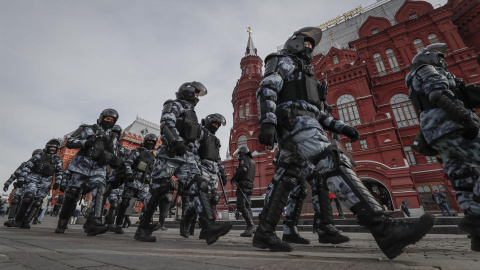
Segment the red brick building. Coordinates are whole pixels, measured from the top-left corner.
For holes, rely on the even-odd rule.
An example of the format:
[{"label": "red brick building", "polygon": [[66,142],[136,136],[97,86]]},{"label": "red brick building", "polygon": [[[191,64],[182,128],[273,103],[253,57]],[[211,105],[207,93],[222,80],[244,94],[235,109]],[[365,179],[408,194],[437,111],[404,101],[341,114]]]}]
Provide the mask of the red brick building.
[{"label": "red brick building", "polygon": [[[319,26],[325,31],[320,44],[315,48],[313,65],[316,77],[320,80],[327,79],[329,86],[328,102],[334,109],[334,116],[357,128],[360,133],[360,140],[354,143],[342,135],[342,142],[356,161],[358,175],[379,201],[391,209],[399,209],[402,200],[408,200],[413,215],[440,211],[430,197],[436,188],[448,195],[451,209],[460,212],[460,208],[455,199],[454,190],[434,157],[425,157],[413,151],[410,147],[419,128],[419,120],[408,97],[408,90],[405,85],[405,79],[411,59],[428,44],[439,42],[448,43],[447,60],[449,71],[469,84],[480,83],[479,51],[480,47],[480,2],[472,0],[454,0],[436,9],[427,1],[383,0],[364,8],[360,7]],[[255,93],[262,78],[262,60],[257,54],[250,35],[245,55],[240,64],[242,74],[232,94],[232,103],[234,107],[234,123],[230,134],[229,153],[233,153],[239,146],[246,144],[252,150],[257,167],[254,197],[261,199],[273,175],[274,167],[271,162],[274,154],[267,151],[257,140],[259,129]],[[232,176],[237,163],[229,155],[223,163],[227,171]],[[306,205],[303,210],[311,213],[311,208]],[[234,197],[234,193],[227,191],[227,195]],[[233,189],[227,184],[227,190]]]}]

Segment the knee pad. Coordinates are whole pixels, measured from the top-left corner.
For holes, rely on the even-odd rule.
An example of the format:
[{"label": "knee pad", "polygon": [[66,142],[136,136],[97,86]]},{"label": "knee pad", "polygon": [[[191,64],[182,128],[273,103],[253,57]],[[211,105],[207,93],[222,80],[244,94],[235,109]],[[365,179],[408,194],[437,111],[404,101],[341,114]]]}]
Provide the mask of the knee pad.
[{"label": "knee pad", "polygon": [[14,205],[18,204],[21,200],[21,197],[19,196],[15,196],[12,200],[11,204]]},{"label": "knee pad", "polygon": [[24,195],[22,202],[28,204],[32,203],[34,200],[35,195],[32,193],[28,193]]},{"label": "knee pad", "polygon": [[118,206],[118,201],[116,200],[111,202],[110,203],[110,209],[116,209]]},{"label": "knee pad", "polygon": [[294,189],[299,183],[299,181],[297,177],[293,175],[289,174],[288,175],[286,171],[285,173],[279,180],[279,181],[287,191],[290,191]]},{"label": "knee pad", "polygon": [[43,199],[41,198],[35,198],[35,200],[33,204],[34,207],[40,207],[43,201]]},{"label": "knee pad", "polygon": [[66,190],[65,195],[66,196],[77,198],[80,195],[81,189],[80,187],[72,186],[71,186]]},{"label": "knee pad", "polygon": [[122,200],[121,204],[122,208],[126,208],[124,209],[128,208],[129,204],[130,204],[130,200],[133,198],[129,197],[123,197]]},{"label": "knee pad", "polygon": [[198,186],[198,189],[204,192],[208,192],[209,190],[209,185],[208,180],[207,180],[201,176],[197,174],[198,175],[195,175],[193,180],[195,180],[191,183],[196,182]]}]

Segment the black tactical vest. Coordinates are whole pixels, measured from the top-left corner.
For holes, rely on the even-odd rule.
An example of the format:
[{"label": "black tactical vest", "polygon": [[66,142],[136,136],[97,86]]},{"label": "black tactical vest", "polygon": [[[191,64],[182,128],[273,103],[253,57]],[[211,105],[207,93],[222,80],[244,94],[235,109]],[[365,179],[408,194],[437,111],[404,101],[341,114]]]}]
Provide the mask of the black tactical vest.
[{"label": "black tactical vest", "polygon": [[55,159],[50,157],[46,154],[43,154],[33,168],[33,172],[37,174],[41,174],[45,176],[53,176],[55,172]]},{"label": "black tactical vest", "polygon": [[220,140],[214,135],[205,129],[204,128],[204,132],[205,136],[204,136],[199,149],[198,153],[201,159],[207,159],[213,161],[218,161],[220,158],[220,146],[221,148]]},{"label": "black tactical vest", "polygon": [[[106,151],[108,143],[108,138],[107,136],[102,130],[98,129],[94,126],[90,126],[95,133],[95,134],[92,139],[96,140],[95,141],[94,145],[89,147],[80,149],[81,150],[77,153],[80,155],[91,158],[94,160],[98,160],[100,158],[104,151]],[[73,137],[76,134],[72,134]]]},{"label": "black tactical vest", "polygon": [[292,75],[294,79],[289,81],[284,80],[282,91],[278,94],[277,105],[288,101],[292,101],[303,100],[308,102],[320,108],[322,102],[320,97],[320,93],[323,90],[321,85],[315,77],[312,71],[306,67],[301,69],[297,68]]},{"label": "black tactical vest", "polygon": [[148,174],[152,171],[155,158],[155,156],[152,152],[147,149],[143,148],[139,148],[138,150],[140,154],[138,158],[134,161],[133,165],[133,169],[137,171],[144,172]]},{"label": "black tactical vest", "polygon": [[199,138],[201,130],[200,124],[198,123],[198,119],[194,110],[186,110],[183,114],[179,119],[177,119],[175,127],[177,128],[181,137],[190,142],[194,142],[195,140]]}]

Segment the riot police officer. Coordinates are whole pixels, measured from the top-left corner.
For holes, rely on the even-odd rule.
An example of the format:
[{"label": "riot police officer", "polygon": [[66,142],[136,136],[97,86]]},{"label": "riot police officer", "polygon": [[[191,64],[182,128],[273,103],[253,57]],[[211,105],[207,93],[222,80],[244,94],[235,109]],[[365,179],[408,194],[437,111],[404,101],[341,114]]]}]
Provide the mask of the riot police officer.
[{"label": "riot police officer", "polygon": [[255,227],[253,221],[253,216],[251,206],[251,196],[253,192],[256,166],[251,153],[247,146],[242,146],[235,151],[233,155],[238,156],[239,164],[236,169],[234,176],[231,180],[232,184],[235,183],[237,186],[236,194],[237,198],[236,202],[236,206],[238,210],[242,215],[246,222],[247,226],[246,230],[239,236],[246,237],[251,237],[255,231]]},{"label": "riot police officer", "polygon": [[123,184],[123,174],[118,171],[124,170],[124,163],[126,156],[126,150],[119,142],[120,137],[122,133],[122,128],[118,125],[114,125],[111,131],[115,141],[117,141],[113,143],[116,145],[116,154],[123,158],[122,159],[120,165],[116,166],[113,164],[107,166],[107,177],[106,190],[104,198],[104,206],[107,199],[107,197],[110,204],[109,210],[105,218],[105,224],[109,229],[109,231],[114,231],[114,221],[116,212],[119,204],[119,200],[123,192],[123,187],[119,187]]},{"label": "riot police officer", "polygon": [[[333,214],[330,201],[329,190],[327,185],[323,178],[315,178],[312,174],[307,180],[312,189],[312,203],[314,211],[314,222],[313,224],[314,230],[318,235],[319,243],[325,243],[337,244],[350,241],[349,237],[342,234],[333,224]],[[300,217],[304,200],[307,195],[307,189],[301,185],[293,189],[287,202],[283,231],[282,241],[286,241],[291,243],[304,244],[309,244],[311,241],[301,236],[297,227]],[[327,104],[326,101],[328,90],[328,86],[325,80],[319,88],[319,97],[322,102],[319,109],[331,116],[332,111],[332,107]],[[339,137],[337,133],[329,132],[335,139],[339,141]]]},{"label": "riot police officer", "polygon": [[[208,190],[207,192],[214,210],[219,200],[219,196],[217,194],[218,182],[221,181],[224,186],[227,181],[227,175],[222,163],[220,156],[220,140],[215,135],[215,134],[221,125],[226,126],[226,121],[223,115],[216,113],[208,115],[205,119],[202,119],[202,128],[200,137],[198,140],[199,145],[198,154],[200,158],[199,166],[202,177],[208,181]],[[186,208],[185,213],[182,217],[180,224],[180,235],[188,238],[189,234],[193,234],[197,215],[193,203],[189,204],[187,203],[182,206]],[[199,238],[201,239],[205,239],[204,233],[201,232]]]},{"label": "riot police officer", "polygon": [[145,136],[141,146],[138,148],[132,150],[125,162],[125,185],[122,197],[122,201],[118,210],[116,221],[115,233],[120,234],[124,233],[122,227],[124,220],[126,210],[128,207],[132,198],[137,198],[145,204],[147,204],[149,195],[151,175],[154,164],[155,157],[154,150],[158,140],[157,135],[150,133]]},{"label": "riot police officer", "polygon": [[[11,200],[8,220],[3,225],[7,227],[12,227],[13,225],[20,226],[20,224],[14,224],[15,216],[17,212],[17,208],[22,199],[23,195],[23,182],[14,182],[21,177],[22,169],[26,166],[27,162],[23,162],[15,171],[5,183],[3,190],[7,192],[9,185],[13,183],[15,190],[12,201]],[[43,152],[43,149],[37,149],[32,152],[32,157]]]},{"label": "riot police officer", "polygon": [[195,209],[199,214],[203,232],[205,236],[207,244],[212,244],[221,236],[225,235],[232,227],[232,223],[215,223],[214,207],[210,198],[208,190],[208,180],[202,177],[197,164],[198,156],[194,153],[197,147],[196,143],[201,134],[201,128],[194,109],[199,97],[207,94],[207,90],[203,84],[194,81],[182,84],[176,93],[177,100],[167,100],[164,104],[161,120],[162,145],[158,149],[154,169],[152,175],[151,198],[147,204],[141,217],[135,238],[141,241],[150,242],[156,241],[156,237],[150,236],[152,232],[149,228],[149,224],[162,196],[161,190],[165,183],[171,180],[172,176],[176,177],[188,191],[193,198]]},{"label": "riot police officer", "polygon": [[68,138],[66,146],[70,149],[80,149],[67,167],[71,174],[69,181],[62,181],[60,187],[61,191],[65,191],[65,196],[58,223],[55,233],[63,233],[67,226],[68,220],[73,213],[77,202],[79,200],[83,190],[87,186],[92,191],[92,201],[91,210],[88,216],[86,230],[88,236],[93,236],[105,233],[109,228],[102,223],[103,202],[104,202],[106,179],[106,165],[119,166],[122,158],[116,151],[117,145],[117,139],[115,135],[111,130],[117,121],[119,116],[117,111],[113,109],[105,109],[100,115],[95,125],[82,125]]},{"label": "riot police officer", "polygon": [[406,246],[419,240],[434,226],[435,216],[425,215],[417,221],[399,223],[384,214],[378,204],[352,170],[353,163],[340,149],[331,144],[325,133],[324,128],[330,129],[339,134],[343,134],[355,141],[360,138],[357,130],[330,116],[322,110],[318,91],[320,84],[314,76],[311,64],[313,48],[319,44],[322,34],[320,29],[313,27],[306,27],[295,32],[285,43],[283,51],[266,56],[265,75],[257,92],[257,97],[261,126],[259,136],[259,142],[271,148],[278,139],[280,154],[274,176],[267,189],[264,208],[260,216],[260,222],[253,239],[253,245],[260,248],[268,248],[272,251],[292,251],[292,246],[287,242],[281,241],[274,232],[288,198],[289,193],[299,185],[305,190],[306,180],[314,174],[313,178],[323,179],[331,191],[356,215],[359,222],[370,230],[381,250],[391,259],[399,255]]},{"label": "riot police officer", "polygon": [[406,84],[410,92],[410,97],[416,110],[420,117],[420,133],[417,137],[416,141],[419,152],[430,155],[438,153],[443,161],[444,170],[456,191],[456,197],[465,215],[458,226],[471,234],[471,249],[478,252],[480,248],[480,175],[478,168],[480,161],[480,142],[479,129],[480,121],[473,109],[480,107],[479,97],[480,89],[474,85],[466,87],[464,83],[455,79],[454,75],[449,72],[445,60],[447,45],[443,43],[436,43],[428,46],[413,58],[409,73],[406,77]]},{"label": "riot police officer", "polygon": [[[60,141],[56,139],[50,139],[47,143],[44,149],[41,153],[35,155],[27,162],[22,170],[21,175],[17,181],[17,185],[22,186],[25,181],[25,186],[23,187],[24,195],[19,209],[15,217],[15,223],[20,224],[20,228],[30,229],[30,225],[29,224],[35,216],[42,204],[43,200],[49,192],[51,187],[54,175],[56,183],[53,188],[58,188],[59,183],[62,181],[63,173],[63,163],[57,154],[60,145]],[[27,213],[28,208],[31,210]]]}]

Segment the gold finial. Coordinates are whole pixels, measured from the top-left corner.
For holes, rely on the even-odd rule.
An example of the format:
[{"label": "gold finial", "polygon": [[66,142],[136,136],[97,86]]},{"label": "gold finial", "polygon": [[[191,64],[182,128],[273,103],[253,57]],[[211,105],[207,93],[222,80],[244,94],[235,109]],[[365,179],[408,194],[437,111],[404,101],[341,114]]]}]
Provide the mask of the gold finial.
[{"label": "gold finial", "polygon": [[332,40],[334,39],[333,34],[333,32],[331,30],[329,33],[331,37],[331,41]]},{"label": "gold finial", "polygon": [[249,37],[251,37],[252,31],[251,27],[249,27],[251,26],[247,27],[247,32],[249,33]]}]

